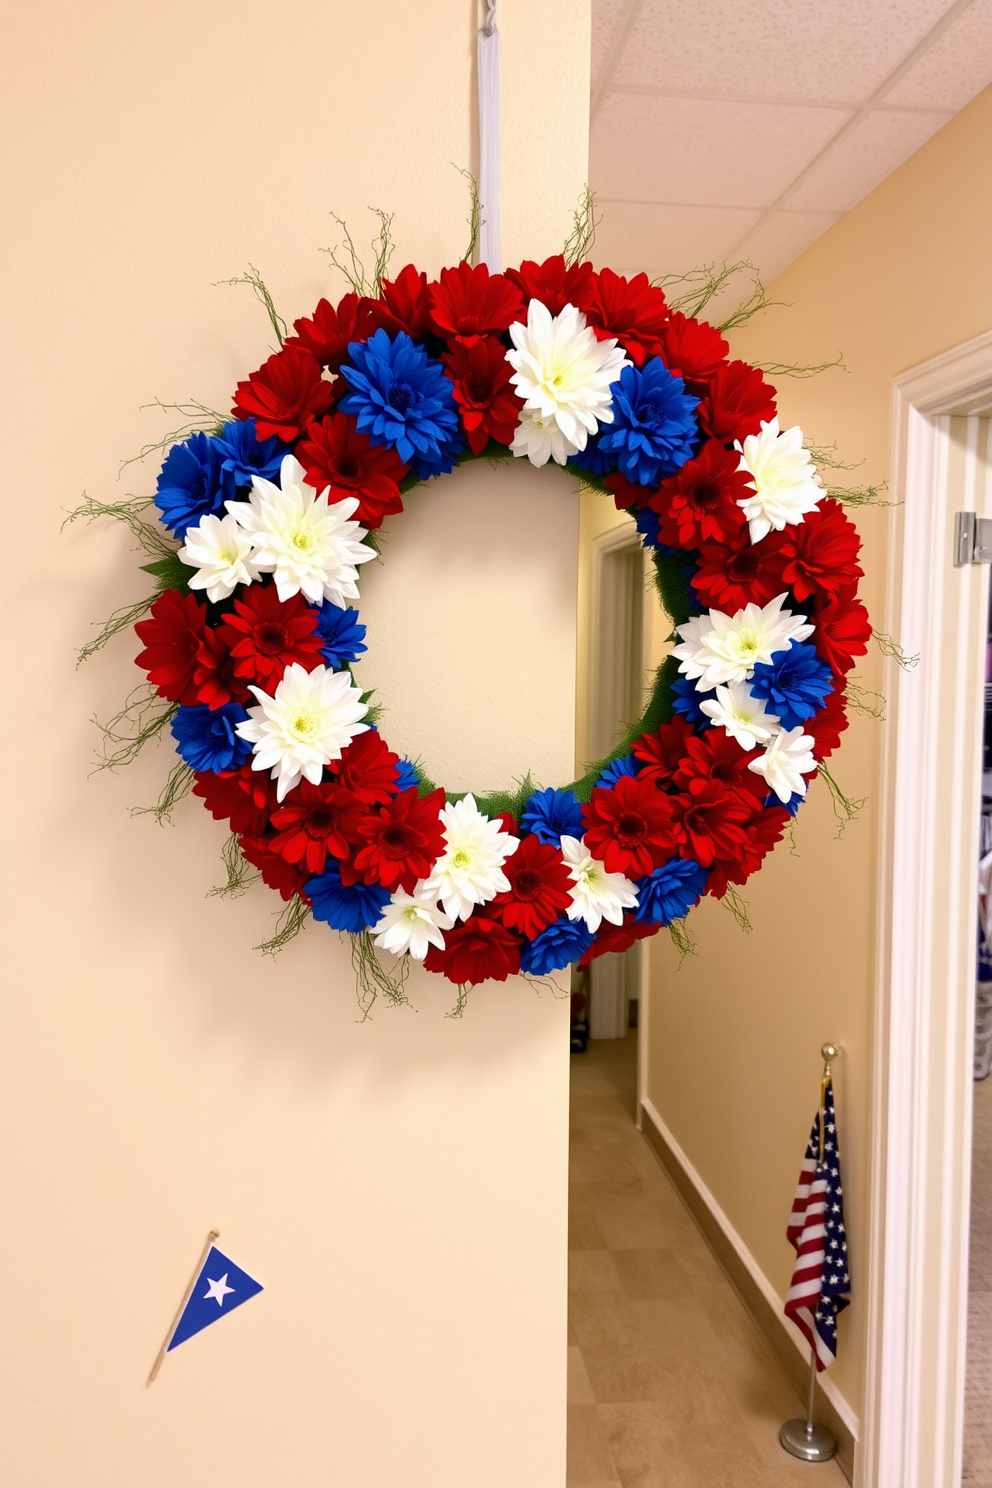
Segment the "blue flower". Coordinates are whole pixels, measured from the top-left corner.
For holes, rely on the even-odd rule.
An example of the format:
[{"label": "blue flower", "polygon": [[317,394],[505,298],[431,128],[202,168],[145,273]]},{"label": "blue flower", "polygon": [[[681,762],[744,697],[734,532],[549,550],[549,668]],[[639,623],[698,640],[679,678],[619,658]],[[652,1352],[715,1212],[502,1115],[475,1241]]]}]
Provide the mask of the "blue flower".
[{"label": "blue flower", "polygon": [[532,941],[525,944],[521,951],[520,960],[521,971],[531,976],[542,976],[579,960],[595,939],[583,920],[572,921],[560,917],[544,930]]},{"label": "blue flower", "polygon": [[596,786],[609,788],[616,784],[617,780],[623,775],[634,777],[639,773],[640,764],[631,753],[612,761],[604,770],[597,779]]},{"label": "blue flower", "polygon": [[233,702],[212,710],[205,705],[180,706],[171,724],[171,731],[177,742],[179,755],[196,771],[222,772],[236,769],[252,755],[252,745],[235,734],[237,725],[246,721],[248,716],[244,708]]},{"label": "blue flower", "polygon": [[282,459],[289,452],[287,446],[274,436],[261,442],[256,438],[254,417],[243,420],[234,420],[225,424],[221,433],[214,441],[221,454],[221,467],[225,500],[235,500],[238,490],[249,487],[254,476],[277,482]]},{"label": "blue flower", "polygon": [[453,469],[454,457],[464,448],[451,382],[446,376],[441,363],[428,357],[426,351],[401,331],[392,340],[382,327],[367,342],[349,342],[348,353],[352,363],[342,364],[341,371],[352,390],[339,404],[342,411],[356,416],[358,430],[367,435],[372,443],[394,449],[401,459],[411,464],[421,480]]},{"label": "blue flower", "polygon": [[711,700],[715,697],[715,689],[704,691],[697,691],[695,682],[680,674],[671,684],[673,710],[684,715],[688,723],[704,728],[710,726],[712,720],[700,710],[700,702]]},{"label": "blue flower", "polygon": [[641,369],[629,365],[623,369],[619,382],[612,385],[614,421],[600,431],[600,450],[616,453],[621,472],[631,481],[655,487],[664,476],[672,474],[691,458],[698,435],[694,413],[699,400],[686,392],[682,378],[671,373],[659,358],[653,358]]},{"label": "blue flower", "polygon": [[600,439],[603,430],[598,434],[588,438],[585,449],[570,457],[567,463],[577,468],[591,471],[593,475],[600,477],[617,470],[618,458],[615,452],[603,450]]},{"label": "blue flower", "polygon": [[692,859],[675,858],[667,861],[654,870],[651,874],[637,881],[638,903],[635,919],[642,922],[666,925],[672,920],[681,918],[697,903],[705,888],[708,870]]},{"label": "blue flower", "polygon": [[562,834],[581,839],[584,828],[581,808],[574,794],[569,790],[557,790],[549,788],[532,794],[525,806],[520,818],[521,830],[533,833],[542,842],[559,847]]},{"label": "blue flower", "polygon": [[813,645],[793,642],[788,649],[773,653],[771,662],[756,664],[750,686],[752,694],[768,702],[768,711],[778,716],[784,728],[792,729],[814,715],[823,705],[834,684],[830,668],[819,659]]},{"label": "blue flower", "polygon": [[790,817],[794,817],[800,806],[806,798],[803,794],[795,793],[783,804],[775,794],[771,793],[765,799],[763,803],[764,808],[784,806]]},{"label": "blue flower", "polygon": [[411,762],[401,757],[396,767],[396,783],[397,791],[401,792],[412,787],[419,786],[419,778]]},{"label": "blue flower", "polygon": [[343,885],[339,871],[329,864],[322,874],[308,880],[304,890],[312,901],[314,918],[327,923],[336,930],[357,934],[378,922],[391,896],[389,891],[380,885],[359,883],[349,886]]},{"label": "blue flower", "polygon": [[187,527],[196,526],[205,515],[223,513],[224,487],[223,459],[219,442],[201,432],[194,434],[183,443],[172,447],[158,476],[155,503],[162,514],[162,520],[178,539],[185,539]]},{"label": "blue flower", "polygon": [[358,621],[358,611],[351,608],[343,609],[326,600],[317,611],[316,630],[323,642],[322,651],[326,664],[335,670],[339,670],[347,663],[355,662],[361,654],[368,650],[364,642],[366,627]]}]

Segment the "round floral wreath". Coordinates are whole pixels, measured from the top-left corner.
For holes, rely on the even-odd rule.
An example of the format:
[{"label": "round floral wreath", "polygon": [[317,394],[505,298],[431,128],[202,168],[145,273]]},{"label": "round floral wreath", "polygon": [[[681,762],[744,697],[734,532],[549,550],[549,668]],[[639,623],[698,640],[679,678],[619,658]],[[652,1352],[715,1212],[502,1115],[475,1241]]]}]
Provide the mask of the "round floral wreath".
[{"label": "round floral wreath", "polygon": [[[396,985],[371,948],[418,961],[462,987],[519,972],[536,977],[600,956],[680,921],[705,893],[719,897],[753,873],[783,832],[845,725],[845,676],[871,634],[857,591],[859,537],[839,504],[825,496],[799,428],[779,431],[774,391],[757,368],[735,359],[717,328],[673,310],[644,274],[629,279],[557,256],[498,274],[462,263],[432,281],[409,265],[373,297],[349,292],[335,309],[326,299],[236,391],[231,421],[171,447],[158,478],[156,505],[180,549],[152,566],[163,589],[135,629],[144,647],[136,662],[171,705],[171,732],[209,812],[229,822],[242,859],[288,902],[295,929],[307,913],[352,937],[378,985]],[[522,458],[575,471],[632,515],[653,560],[659,595],[679,638],[657,675],[643,715],[613,752],[568,786],[485,796],[450,796],[389,748],[350,669],[367,648],[356,608],[360,565],[377,556],[373,533],[413,487],[471,459]]]}]

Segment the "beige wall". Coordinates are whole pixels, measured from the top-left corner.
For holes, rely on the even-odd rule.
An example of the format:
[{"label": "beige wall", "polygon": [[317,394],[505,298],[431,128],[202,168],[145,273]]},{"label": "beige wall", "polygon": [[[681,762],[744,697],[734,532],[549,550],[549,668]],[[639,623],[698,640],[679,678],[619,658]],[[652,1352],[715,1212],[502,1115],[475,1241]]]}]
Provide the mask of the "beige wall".
[{"label": "beige wall", "polygon": [[[77,673],[73,653],[93,621],[146,589],[123,532],[58,528],[84,488],[98,498],[153,489],[154,462],[115,479],[119,462],[170,426],[137,406],[157,395],[225,407],[235,381],[268,353],[268,326],[247,290],[211,287],[255,263],[290,317],[341,288],[317,249],[336,240],[329,210],[346,217],[361,244],[373,235],[368,205],[396,210],[397,267],[412,258],[432,272],[464,251],[468,197],[455,166],[472,164],[475,7],[466,0],[258,4],[39,4],[8,16],[3,94],[13,158],[5,181],[6,693],[10,709],[5,817],[7,942],[4,1230],[7,1480],[21,1488],[262,1488],[340,1483],[359,1488],[544,1488],[564,1481],[567,1006],[518,982],[479,990],[461,1023],[444,1019],[455,989],[435,978],[412,988],[417,1010],[383,1011],[359,1025],[347,951],[325,927],[312,927],[273,964],[250,949],[270,929],[273,898],[259,890],[232,904],[204,896],[217,880],[223,829],[191,802],[166,831],[127,810],[155,798],[170,752],[153,750],[124,776],[90,775],[95,715],[107,717],[138,678],[126,637]],[[586,174],[589,0],[503,0],[505,252],[509,260],[559,249]],[[552,476],[553,497],[527,530],[554,602],[553,625],[523,634],[535,615],[507,604],[502,618],[505,654],[529,657],[531,689],[552,688],[550,709],[532,721],[507,706],[506,748],[463,760],[482,777],[528,764],[570,778],[577,504]],[[209,1226],[266,1292],[171,1356],[151,1389],[143,1381]],[[444,647],[420,648],[398,584],[370,602],[369,619],[387,657],[456,674]],[[428,501],[394,535],[396,559],[438,558]],[[458,542],[486,534],[497,476],[469,490]],[[458,602],[461,646],[491,627],[467,568]],[[516,570],[503,549],[486,583],[511,594]],[[435,707],[424,752],[439,756],[448,716]]]}]

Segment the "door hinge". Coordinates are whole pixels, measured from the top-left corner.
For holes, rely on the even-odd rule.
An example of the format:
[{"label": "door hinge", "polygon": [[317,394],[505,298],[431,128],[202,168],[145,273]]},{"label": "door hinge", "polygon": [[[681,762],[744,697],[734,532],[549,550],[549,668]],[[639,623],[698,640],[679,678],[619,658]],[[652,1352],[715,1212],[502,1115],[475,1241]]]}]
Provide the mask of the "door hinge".
[{"label": "door hinge", "polygon": [[956,566],[971,564],[992,563],[992,519],[979,517],[973,511],[959,511],[955,513],[954,560]]}]

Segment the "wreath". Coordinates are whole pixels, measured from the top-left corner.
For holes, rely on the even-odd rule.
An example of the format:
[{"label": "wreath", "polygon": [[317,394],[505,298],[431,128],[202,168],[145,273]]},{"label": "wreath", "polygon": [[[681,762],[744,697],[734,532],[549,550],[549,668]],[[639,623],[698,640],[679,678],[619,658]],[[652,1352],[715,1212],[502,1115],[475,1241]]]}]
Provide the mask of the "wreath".
[{"label": "wreath", "polygon": [[[144,734],[170,726],[180,758],[164,794],[167,807],[189,788],[232,833],[226,856],[232,890],[254,869],[288,905],[269,951],[284,943],[310,916],[351,937],[362,986],[398,997],[411,959],[465,988],[520,972],[536,978],[629,946],[667,926],[678,940],[686,914],[705,895],[731,898],[781,837],[846,725],[845,678],[872,633],[857,593],[859,536],[839,503],[826,494],[800,429],[779,430],[774,390],[760,369],[733,358],[721,330],[672,306],[643,273],[629,279],[559,255],[500,273],[462,262],[431,280],[413,266],[333,305],[325,299],[287,335],[267,300],[282,347],[236,387],[231,416],[169,448],[153,498],[172,542],[140,523],[159,591],[135,626],[156,710]],[[376,531],[418,485],[476,460],[522,460],[575,473],[631,515],[651,556],[658,596],[674,627],[674,647],[655,675],[643,714],[607,757],[567,784],[489,794],[449,794],[390,748],[352,669],[367,648],[357,606],[361,566],[377,558]]]}]

